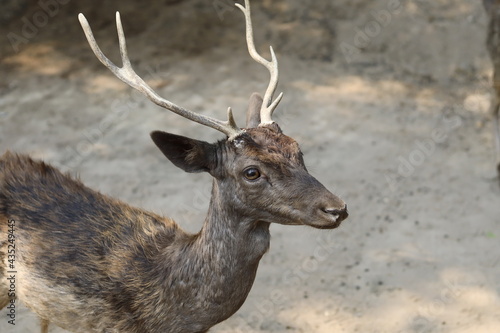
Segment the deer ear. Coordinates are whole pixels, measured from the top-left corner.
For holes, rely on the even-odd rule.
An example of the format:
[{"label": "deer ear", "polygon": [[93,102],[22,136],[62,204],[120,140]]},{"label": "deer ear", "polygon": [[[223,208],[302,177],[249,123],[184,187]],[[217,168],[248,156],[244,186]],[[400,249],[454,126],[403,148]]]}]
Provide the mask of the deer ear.
[{"label": "deer ear", "polygon": [[212,172],[216,166],[216,146],[213,144],[181,136],[160,131],[155,131],[151,133],[151,137],[155,144],[162,152],[173,164],[187,172]]},{"label": "deer ear", "polygon": [[263,101],[263,100],[262,96],[258,93],[253,93],[250,98],[246,118],[246,128],[254,128],[258,127],[261,121],[260,115],[260,111]]}]

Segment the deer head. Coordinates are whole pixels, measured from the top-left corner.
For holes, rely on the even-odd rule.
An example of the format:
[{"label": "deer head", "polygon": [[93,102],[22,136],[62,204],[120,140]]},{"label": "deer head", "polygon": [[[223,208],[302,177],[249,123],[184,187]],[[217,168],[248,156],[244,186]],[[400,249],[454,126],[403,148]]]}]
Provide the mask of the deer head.
[{"label": "deer head", "polygon": [[249,104],[246,127],[242,129],[237,126],[230,107],[228,111],[228,121],[222,121],[192,112],[162,98],[135,73],[128,58],[125,39],[119,13],[116,14],[116,18],[122,64],[121,68],[112,63],[98,47],[88,23],[81,13],[79,19],[91,47],[98,59],[120,79],[145,95],[156,104],[191,120],[220,131],[226,135],[226,139],[213,144],[165,132],[156,131],[151,134],[153,141],[172,163],[187,172],[209,172],[215,179],[214,188],[223,198],[224,202],[236,215],[254,221],[292,225],[307,225],[317,228],[336,228],[348,216],[346,204],[339,198],[330,192],[307,171],[299,146],[295,140],[283,134],[278,124],[272,120],[272,114],[282,98],[282,92],[273,102],[273,98],[278,82],[278,63],[272,47],[270,47],[272,60],[268,61],[257,53],[254,44],[249,2],[245,0],[245,6],[235,4],[245,14],[247,42],[249,52],[253,59],[267,68],[271,76],[269,85],[263,98],[258,94],[253,94]]}]

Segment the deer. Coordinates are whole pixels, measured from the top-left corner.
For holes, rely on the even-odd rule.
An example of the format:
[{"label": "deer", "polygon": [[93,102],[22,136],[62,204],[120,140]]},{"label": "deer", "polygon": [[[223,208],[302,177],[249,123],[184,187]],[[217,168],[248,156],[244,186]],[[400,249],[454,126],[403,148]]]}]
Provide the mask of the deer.
[{"label": "deer", "polygon": [[[207,214],[200,231],[195,234],[187,233],[172,219],[134,207],[89,188],[68,172],[64,173],[47,163],[8,151],[0,157],[0,252],[2,259],[0,269],[0,309],[20,300],[41,319],[41,333],[47,333],[50,323],[72,332],[131,333],[202,333],[233,315],[243,304],[249,293],[255,278],[260,259],[270,248],[270,224],[303,225],[321,229],[335,229],[349,216],[345,202],[329,190],[308,172],[298,142],[285,134],[271,117],[283,95],[273,98],[278,82],[278,63],[272,47],[270,61],[259,55],[254,44],[249,0],[243,4],[235,4],[245,16],[247,45],[251,57],[270,72],[270,81],[264,96],[254,93],[250,98],[245,128],[237,127],[231,108],[227,112],[227,120],[223,121],[185,109],[159,96],[132,68],[127,52],[125,36],[118,11],[116,18],[122,67],[117,66],[103,54],[84,15],[79,13],[79,19],[90,46],[98,59],[117,77],[163,108],[223,133],[226,138],[211,143],[161,131],[153,131],[150,138],[171,163],[188,173],[207,172],[213,177],[211,197]],[[15,296],[10,291],[9,278],[15,278]]]}]

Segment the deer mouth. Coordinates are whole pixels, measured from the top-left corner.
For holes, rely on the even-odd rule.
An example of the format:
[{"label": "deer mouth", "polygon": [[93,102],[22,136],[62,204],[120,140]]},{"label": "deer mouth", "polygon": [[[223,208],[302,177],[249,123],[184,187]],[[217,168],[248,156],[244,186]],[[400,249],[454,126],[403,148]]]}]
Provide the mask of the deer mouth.
[{"label": "deer mouth", "polygon": [[347,204],[341,209],[333,209],[327,208],[321,209],[319,213],[321,218],[317,221],[307,224],[310,226],[319,229],[334,229],[340,226],[341,223],[347,218],[349,214],[347,208]]},{"label": "deer mouth", "polygon": [[341,225],[341,221],[337,221],[339,222],[334,222],[333,224],[325,225],[317,225],[311,224],[310,226],[315,228],[318,229],[334,229],[340,226]]}]

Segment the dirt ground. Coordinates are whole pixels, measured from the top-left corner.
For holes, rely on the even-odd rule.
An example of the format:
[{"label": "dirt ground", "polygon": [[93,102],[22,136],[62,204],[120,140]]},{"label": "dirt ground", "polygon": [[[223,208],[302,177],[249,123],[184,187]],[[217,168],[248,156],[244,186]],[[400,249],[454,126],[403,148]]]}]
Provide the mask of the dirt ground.
[{"label": "dirt ground", "polygon": [[[265,54],[268,44],[275,44],[281,71],[279,90],[286,94],[275,116],[286,133],[300,142],[309,170],[327,187],[346,201],[351,215],[336,231],[273,225],[271,248],[262,260],[255,284],[245,304],[233,317],[210,330],[215,333],[244,332],[386,333],[407,332],[500,333],[500,186],[496,179],[493,132],[489,113],[491,66],[485,47],[487,19],[480,2],[460,0],[386,0],[342,1],[338,0],[300,15],[300,1],[255,2],[254,11],[258,47]],[[149,138],[148,132],[159,129],[214,142],[222,135],[156,107],[113,76],[93,56],[79,28],[75,13],[86,13],[104,52],[118,60],[114,21],[114,10],[121,10],[133,65],[162,96],[197,112],[223,118],[228,105],[234,109],[238,124],[243,124],[247,100],[253,91],[264,92],[269,77],[265,69],[251,60],[246,51],[241,13],[215,2],[199,1],[166,1],[149,6],[138,2],[104,2],[100,7],[60,0],[45,22],[38,2],[2,20],[0,71],[0,153],[8,149],[41,158],[79,176],[89,186],[130,203],[174,218],[186,229],[195,233],[201,226],[208,204],[211,182],[209,175],[184,173],[165,160]],[[17,309],[15,326],[9,325],[6,309],[0,311],[0,332],[39,332],[37,318],[26,309]],[[275,8],[294,13],[278,24],[270,24],[284,15],[270,15]],[[327,39],[329,46],[312,52]],[[177,48],[185,37],[186,48]],[[64,332],[55,326],[50,332]]]}]

